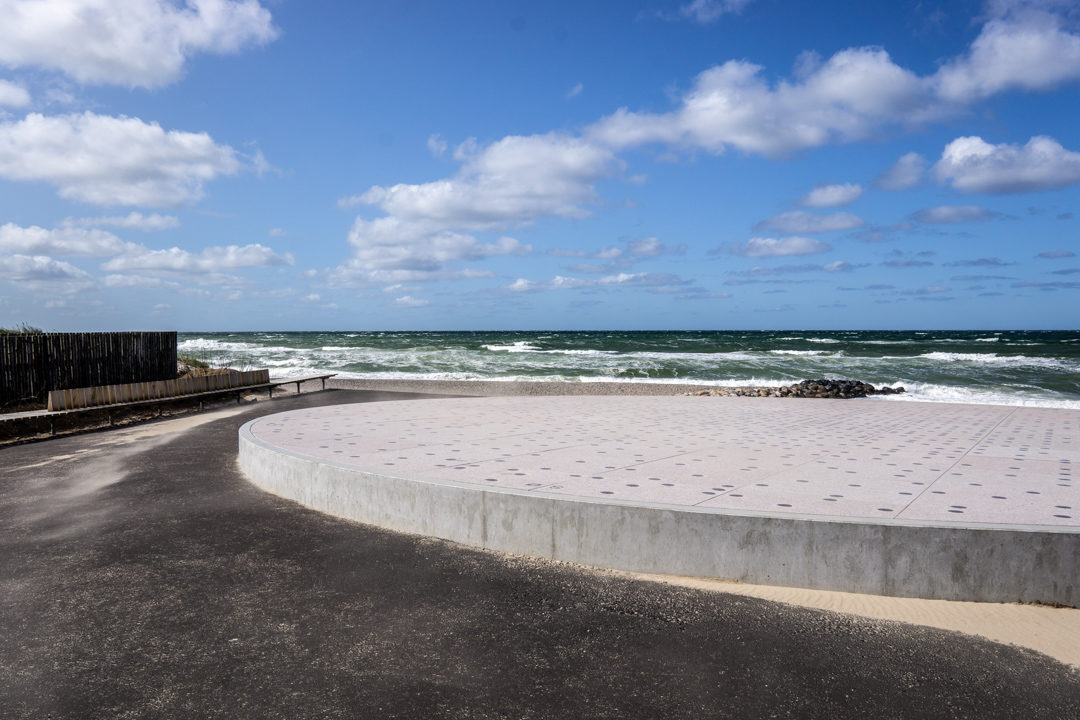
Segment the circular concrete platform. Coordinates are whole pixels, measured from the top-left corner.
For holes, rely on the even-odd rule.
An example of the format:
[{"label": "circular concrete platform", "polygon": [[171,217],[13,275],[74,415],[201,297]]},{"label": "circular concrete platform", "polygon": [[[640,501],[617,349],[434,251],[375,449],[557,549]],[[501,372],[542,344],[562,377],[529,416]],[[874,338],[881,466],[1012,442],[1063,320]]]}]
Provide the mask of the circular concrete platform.
[{"label": "circular concrete platform", "polygon": [[247,423],[240,431],[240,465],[256,484],[319,510],[392,529],[425,534],[482,547],[627,570],[735,579],[748,582],[932,598],[1080,604],[1080,484],[1072,473],[1080,458],[1080,410],[857,400],[575,396],[415,400],[322,407],[270,415]]}]

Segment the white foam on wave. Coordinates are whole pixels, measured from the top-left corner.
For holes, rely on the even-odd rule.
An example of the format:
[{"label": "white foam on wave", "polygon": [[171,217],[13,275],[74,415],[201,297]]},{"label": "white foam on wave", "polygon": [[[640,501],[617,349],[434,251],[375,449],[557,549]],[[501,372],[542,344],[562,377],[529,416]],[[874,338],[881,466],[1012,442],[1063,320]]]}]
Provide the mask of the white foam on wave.
[{"label": "white foam on wave", "polygon": [[830,338],[805,338],[806,342],[825,344],[836,344],[842,342],[836,339]]},{"label": "white foam on wave", "polygon": [[483,348],[490,351],[497,352],[501,351],[510,353],[531,352],[536,352],[544,350],[526,341],[517,341],[510,345],[484,345]]},{"label": "white foam on wave", "polygon": [[998,389],[949,386],[929,383],[907,382],[892,383],[891,387],[905,386],[905,394],[882,396],[878,399],[889,401],[904,402],[908,401],[996,405],[1005,406],[1080,409],[1080,400],[1074,400],[1017,393],[1004,392]]},{"label": "white foam on wave", "polygon": [[833,354],[825,351],[813,350],[769,350],[769,354],[792,356],[818,356],[829,355]]},{"label": "white foam on wave", "polygon": [[281,350],[285,348],[272,348],[259,344],[251,343],[222,341],[210,338],[195,338],[178,342],[177,349],[181,351],[214,351],[218,352],[227,351],[270,351]]},{"label": "white foam on wave", "polygon": [[[1019,355],[1000,355],[993,353],[962,353],[932,352],[922,354],[914,357],[940,362],[953,363],[960,362],[984,365],[1013,366],[1025,366],[1064,369],[1072,371],[1080,370],[1075,364],[1060,359]],[[889,357],[883,359],[898,360],[910,360],[915,358],[905,357]]]}]

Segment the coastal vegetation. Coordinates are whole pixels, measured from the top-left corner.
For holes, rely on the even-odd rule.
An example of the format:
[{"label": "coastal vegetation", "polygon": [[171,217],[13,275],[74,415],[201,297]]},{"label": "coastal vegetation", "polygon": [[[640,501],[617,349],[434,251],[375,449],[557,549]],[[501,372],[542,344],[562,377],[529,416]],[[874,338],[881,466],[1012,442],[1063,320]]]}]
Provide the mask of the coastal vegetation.
[{"label": "coastal vegetation", "polygon": [[0,327],[0,335],[15,334],[44,334],[44,331],[39,328],[30,325],[26,323],[20,323],[12,328]]}]

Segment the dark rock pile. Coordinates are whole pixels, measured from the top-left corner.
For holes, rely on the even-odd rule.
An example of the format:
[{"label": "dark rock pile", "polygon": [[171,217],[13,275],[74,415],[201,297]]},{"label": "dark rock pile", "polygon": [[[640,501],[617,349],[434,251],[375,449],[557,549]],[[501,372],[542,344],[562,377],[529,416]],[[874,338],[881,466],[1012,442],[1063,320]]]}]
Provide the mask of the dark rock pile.
[{"label": "dark rock pile", "polygon": [[773,387],[719,387],[688,393],[689,395],[702,396],[771,397],[822,398],[854,398],[875,395],[887,395],[905,393],[904,387],[893,388],[885,386],[877,388],[870,384],[859,381],[828,379],[806,380],[789,386]]}]

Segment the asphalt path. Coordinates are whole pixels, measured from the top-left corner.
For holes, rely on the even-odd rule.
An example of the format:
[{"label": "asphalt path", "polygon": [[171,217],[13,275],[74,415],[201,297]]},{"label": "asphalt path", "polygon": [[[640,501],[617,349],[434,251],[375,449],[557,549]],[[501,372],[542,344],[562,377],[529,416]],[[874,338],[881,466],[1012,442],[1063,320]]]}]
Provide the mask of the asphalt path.
[{"label": "asphalt path", "polygon": [[236,467],[237,429],[260,414],[319,405],[417,397],[391,393],[334,390],[274,400],[176,433],[155,433],[156,423],[6,448],[0,452],[0,718],[864,718],[1080,718],[1080,674],[1038,653],[949,632],[789,606],[751,598],[663,585],[559,563],[504,556],[335,519],[265,493],[248,483]]}]

